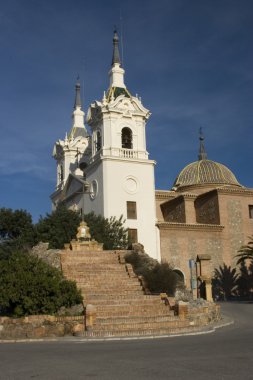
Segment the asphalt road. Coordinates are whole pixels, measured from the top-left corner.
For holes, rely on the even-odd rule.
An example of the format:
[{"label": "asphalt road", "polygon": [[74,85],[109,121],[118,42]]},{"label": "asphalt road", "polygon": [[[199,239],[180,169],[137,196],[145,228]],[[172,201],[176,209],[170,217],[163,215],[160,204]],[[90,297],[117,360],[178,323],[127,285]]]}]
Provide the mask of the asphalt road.
[{"label": "asphalt road", "polygon": [[216,330],[214,333],[202,335],[174,337],[157,339],[122,341],[91,342],[76,340],[62,340],[54,342],[19,343],[0,343],[0,380],[48,379],[59,380],[99,379],[122,380],[176,379],[213,380],[253,380],[253,304],[242,303],[223,303],[222,307],[223,313],[236,319],[233,325]]}]

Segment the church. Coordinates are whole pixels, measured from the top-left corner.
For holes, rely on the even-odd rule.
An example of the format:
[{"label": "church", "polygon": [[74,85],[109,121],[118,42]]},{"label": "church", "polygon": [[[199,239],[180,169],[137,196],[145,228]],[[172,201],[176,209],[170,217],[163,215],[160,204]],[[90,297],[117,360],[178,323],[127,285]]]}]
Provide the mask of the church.
[{"label": "church", "polygon": [[[232,171],[222,164],[208,159],[204,144],[204,138],[201,132],[200,137],[198,160],[189,164],[180,171],[171,190],[155,190],[155,161],[149,158],[146,146],[146,124],[151,114],[143,105],[140,97],[131,95],[124,82],[124,70],[121,66],[118,35],[115,30],[113,38],[113,52],[111,68],[109,72],[109,89],[105,91],[100,101],[95,101],[89,106],[86,117],[82,108],[79,79],[76,84],[75,99],[71,130],[63,140],[59,140],[54,144],[53,156],[56,161],[57,169],[56,189],[51,197],[54,210],[61,201],[70,209],[86,213],[93,211],[107,218],[112,216],[123,217],[132,242],[138,242],[144,245],[145,252],[155,259],[169,262],[188,286],[191,276],[189,262],[195,262],[198,257],[209,257],[212,270],[225,263],[234,267],[236,261],[235,256],[241,245],[246,244],[249,236],[253,234],[253,189],[246,188],[238,182]],[[85,126],[85,121],[89,127],[89,133]]]}]

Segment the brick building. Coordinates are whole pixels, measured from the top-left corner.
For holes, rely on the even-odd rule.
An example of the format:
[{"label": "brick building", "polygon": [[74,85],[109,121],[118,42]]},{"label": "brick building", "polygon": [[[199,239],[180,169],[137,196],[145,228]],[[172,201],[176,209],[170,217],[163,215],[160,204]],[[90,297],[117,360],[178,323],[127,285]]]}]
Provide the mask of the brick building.
[{"label": "brick building", "polygon": [[205,254],[211,256],[211,269],[216,268],[224,263],[235,267],[236,261],[235,257],[239,248],[247,242],[247,238],[253,233],[253,189],[246,188],[239,183],[234,175],[226,166],[208,159],[204,146],[204,138],[200,133],[200,145],[198,161],[189,164],[180,172],[174,183],[172,190],[168,191],[156,191],[157,224],[160,232],[161,259],[170,262],[184,277],[187,284],[189,279],[189,259],[196,259],[197,255]]}]

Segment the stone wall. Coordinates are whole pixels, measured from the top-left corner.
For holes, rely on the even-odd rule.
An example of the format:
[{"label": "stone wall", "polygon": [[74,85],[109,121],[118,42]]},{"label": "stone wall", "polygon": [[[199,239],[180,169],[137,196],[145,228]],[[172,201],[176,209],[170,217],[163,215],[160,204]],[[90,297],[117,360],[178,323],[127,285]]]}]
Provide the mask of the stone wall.
[{"label": "stone wall", "polygon": [[[37,315],[21,318],[0,317],[0,341],[27,339],[33,339],[54,338],[66,336],[86,336],[85,331],[85,325],[84,316],[60,317],[45,315]],[[175,307],[175,316],[171,317],[170,325],[169,326],[170,334],[181,333],[187,333],[197,331],[203,327],[216,322],[221,318],[219,305],[201,300],[203,304],[198,304],[199,300],[189,303],[180,301]]]},{"label": "stone wall", "polygon": [[76,335],[84,331],[84,316],[75,316],[59,317],[47,315],[36,315],[20,318],[0,317],[0,340],[32,339],[36,339],[48,337],[62,337],[68,335]]}]

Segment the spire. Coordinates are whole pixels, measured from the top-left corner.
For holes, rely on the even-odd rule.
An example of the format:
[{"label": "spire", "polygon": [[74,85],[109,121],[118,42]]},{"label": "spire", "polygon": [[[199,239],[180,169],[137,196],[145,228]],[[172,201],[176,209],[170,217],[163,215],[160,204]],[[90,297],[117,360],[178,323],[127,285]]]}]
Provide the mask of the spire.
[{"label": "spire", "polygon": [[198,158],[199,160],[203,160],[207,159],[207,155],[205,151],[204,142],[204,137],[202,131],[202,127],[200,127],[199,131],[199,135],[200,145]]},{"label": "spire", "polygon": [[74,110],[72,114],[72,128],[68,136],[69,141],[73,140],[74,139],[78,136],[86,137],[87,135],[87,131],[84,124],[84,113],[81,109],[81,105],[80,86],[79,75],[78,75],[76,84],[75,89],[76,87],[75,101],[74,106]]},{"label": "spire", "polygon": [[75,85],[76,90],[75,101],[74,105],[74,109],[78,108],[77,107],[81,108],[81,102],[80,89],[80,85],[79,76],[78,74],[77,80],[76,87]]},{"label": "spire", "polygon": [[124,70],[120,65],[119,43],[119,40],[118,35],[116,30],[114,30],[113,45],[113,53],[112,64],[111,68],[109,72],[110,82],[110,88],[120,88],[125,89],[126,87],[124,83],[124,75],[125,71]]},{"label": "spire", "polygon": [[119,39],[116,28],[115,28],[114,32],[113,43],[113,53],[112,62],[112,66],[116,63],[120,65],[121,63],[120,59],[119,46]]}]

